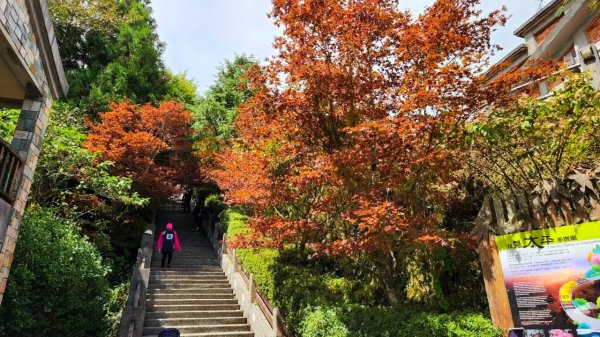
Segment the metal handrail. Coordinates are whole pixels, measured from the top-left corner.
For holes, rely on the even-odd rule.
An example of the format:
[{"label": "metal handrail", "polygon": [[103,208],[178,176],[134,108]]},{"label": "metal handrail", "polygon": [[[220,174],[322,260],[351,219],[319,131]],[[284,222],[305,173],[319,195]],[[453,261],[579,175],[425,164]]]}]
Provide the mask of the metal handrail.
[{"label": "metal handrail", "polygon": [[14,187],[15,187],[19,172],[24,163],[20,157],[11,147],[11,146],[2,140],[0,140],[0,197],[11,205],[15,202]]}]

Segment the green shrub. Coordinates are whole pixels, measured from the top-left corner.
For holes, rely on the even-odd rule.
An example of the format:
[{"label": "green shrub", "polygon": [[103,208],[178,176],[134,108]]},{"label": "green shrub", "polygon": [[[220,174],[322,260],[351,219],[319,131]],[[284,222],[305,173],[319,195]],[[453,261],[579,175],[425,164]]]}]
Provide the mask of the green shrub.
[{"label": "green shrub", "polygon": [[122,312],[126,304],[130,286],[129,281],[118,285],[110,290],[108,300],[105,306],[107,326],[107,328],[105,336],[117,336],[118,334]]},{"label": "green shrub", "polygon": [[72,221],[57,217],[53,210],[31,207],[27,211],[22,223],[6,293],[0,308],[0,336],[38,337],[36,336],[55,337],[71,336],[76,337],[88,337],[101,336],[105,330],[105,307],[108,295],[108,286],[105,278],[109,270],[102,265],[101,257],[93,245],[79,235],[76,224]]},{"label": "green shrub", "polygon": [[273,270],[275,267],[277,258],[279,254],[276,250],[270,249],[252,250],[254,249],[238,249],[236,254],[245,271],[253,274],[253,279],[256,285],[263,295],[264,295],[271,301],[273,301],[274,297],[275,282]]},{"label": "green shrub", "polygon": [[[244,270],[248,273],[252,273],[254,282],[263,294],[272,302],[274,298],[274,290],[275,282],[273,269],[279,254],[276,250],[270,249],[237,249],[237,256]],[[233,238],[240,234],[244,235],[248,232],[246,227],[247,217],[242,211],[236,208],[230,208],[223,212],[220,220],[224,224],[227,229],[228,237]]]},{"label": "green shrub", "polygon": [[[384,297],[379,286],[365,275],[356,275],[354,280],[341,276],[336,272],[349,269],[342,260],[336,259],[321,258],[310,260],[301,252],[290,248],[279,251],[268,249],[237,249],[237,255],[244,270],[253,274],[256,284],[275,306],[279,307],[285,315],[287,325],[301,337],[396,337],[400,336],[423,337],[498,337],[502,334],[492,326],[491,321],[480,314],[457,312],[447,314],[407,311],[400,308],[375,306],[382,303]],[[430,276],[425,283],[430,287],[425,291],[417,292],[417,287],[424,282],[416,276],[422,274],[439,273],[440,266],[428,265],[427,269],[413,263],[411,291],[415,291],[412,300],[428,302],[430,307],[449,307],[450,303],[440,294],[438,275]],[[222,214],[222,220],[227,226],[229,237],[247,233],[246,221],[247,217],[238,209],[230,208]],[[426,259],[445,257],[422,254],[415,256],[415,261]],[[426,301],[418,296],[426,297]]]},{"label": "green shrub", "polygon": [[210,211],[215,213],[217,214],[224,210],[226,206],[225,205],[221,199],[219,194],[213,194],[208,196],[205,200],[205,207],[207,207]]},{"label": "green shrub", "polygon": [[499,337],[503,334],[492,325],[490,320],[480,314],[465,312],[455,312],[446,314],[408,311],[402,308],[386,307],[375,307],[351,306],[343,309],[336,309],[336,316],[350,332],[352,336],[361,337],[393,337],[400,336],[423,337]]},{"label": "green shrub", "polygon": [[225,230],[230,238],[233,238],[239,234],[246,234],[247,232],[246,222],[248,217],[239,209],[235,208],[229,208],[221,213],[220,222],[225,226]]},{"label": "green shrub", "polygon": [[349,306],[344,308],[328,308],[318,307],[307,310],[301,325],[300,332],[302,337],[344,337],[348,336],[359,337],[396,337],[400,336],[423,337],[500,337],[503,333],[498,329],[494,328],[489,320],[480,314],[464,312],[458,312],[447,314],[408,311],[401,308],[383,307]]},{"label": "green shrub", "polygon": [[327,309],[317,308],[317,309],[309,313],[303,321],[300,330],[301,337],[349,337],[351,336],[348,330],[338,318],[336,312],[332,309]]},{"label": "green shrub", "polygon": [[1,139],[9,143],[12,139],[13,134],[19,117],[21,112],[21,109],[0,109],[0,139]]}]

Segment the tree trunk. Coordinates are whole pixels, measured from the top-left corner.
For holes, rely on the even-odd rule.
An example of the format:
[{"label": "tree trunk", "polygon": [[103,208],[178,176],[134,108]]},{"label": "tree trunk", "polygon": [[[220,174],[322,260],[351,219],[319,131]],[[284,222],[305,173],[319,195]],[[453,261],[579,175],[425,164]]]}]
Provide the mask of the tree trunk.
[{"label": "tree trunk", "polygon": [[388,299],[388,300],[391,305],[395,305],[399,304],[398,296],[397,295],[396,290],[394,287],[390,287],[387,282],[385,284],[386,292]]}]

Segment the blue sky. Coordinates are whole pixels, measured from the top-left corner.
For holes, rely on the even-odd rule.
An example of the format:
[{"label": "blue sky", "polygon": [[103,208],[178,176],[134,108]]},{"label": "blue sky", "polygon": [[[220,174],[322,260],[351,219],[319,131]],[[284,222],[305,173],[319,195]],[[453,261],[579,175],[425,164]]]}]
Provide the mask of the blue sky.
[{"label": "blue sky", "polygon": [[[158,26],[158,32],[162,41],[166,42],[167,47],[163,57],[167,67],[175,72],[187,72],[197,83],[202,93],[214,80],[215,69],[226,59],[231,59],[237,54],[252,54],[260,59],[264,59],[275,54],[271,44],[279,31],[267,17],[271,4],[270,0],[153,0],[153,7]],[[489,11],[505,5],[511,17],[506,26],[494,33],[494,42],[504,46],[504,51],[496,57],[499,58],[522,42],[512,35],[513,31],[535,13],[540,6],[540,0],[482,0],[483,11]],[[406,8],[418,13],[433,0],[405,0]]]}]

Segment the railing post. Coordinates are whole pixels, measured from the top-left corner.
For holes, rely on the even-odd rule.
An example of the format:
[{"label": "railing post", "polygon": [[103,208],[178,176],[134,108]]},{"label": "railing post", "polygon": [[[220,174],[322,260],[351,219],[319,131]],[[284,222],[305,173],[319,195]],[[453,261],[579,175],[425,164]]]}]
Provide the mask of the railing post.
[{"label": "railing post", "polygon": [[217,251],[219,247],[218,246],[218,241],[219,231],[218,229],[220,224],[219,222],[215,222],[213,226],[213,229],[211,234],[210,243],[213,249],[213,250]]},{"label": "railing post", "polygon": [[253,273],[250,273],[249,282],[250,301],[250,303],[254,303],[256,298],[256,291],[254,282],[253,277]]},{"label": "railing post", "polygon": [[237,259],[236,249],[233,249],[233,255],[232,253],[233,261],[233,266],[234,272],[239,272],[239,267]]},{"label": "railing post", "polygon": [[272,337],[279,337],[279,325],[278,321],[279,309],[275,307],[273,310],[272,314],[273,314],[272,318],[273,322],[273,330]]},{"label": "railing post", "polygon": [[135,322],[131,322],[129,325],[128,333],[128,337],[133,337],[134,335],[135,326]]},{"label": "railing post", "polygon": [[150,265],[147,261],[151,261],[153,251],[152,248],[154,241],[154,236],[152,230],[148,230],[143,234],[140,248],[139,248],[136,262],[131,280],[130,288],[126,306],[123,310],[119,335],[121,337],[141,337],[143,332],[143,327],[145,312],[145,298],[148,286],[150,274]]},{"label": "railing post", "polygon": [[223,266],[223,262],[224,256],[226,253],[227,255],[226,246],[227,233],[224,233],[223,236],[219,253],[219,261],[221,264],[221,266]]}]

